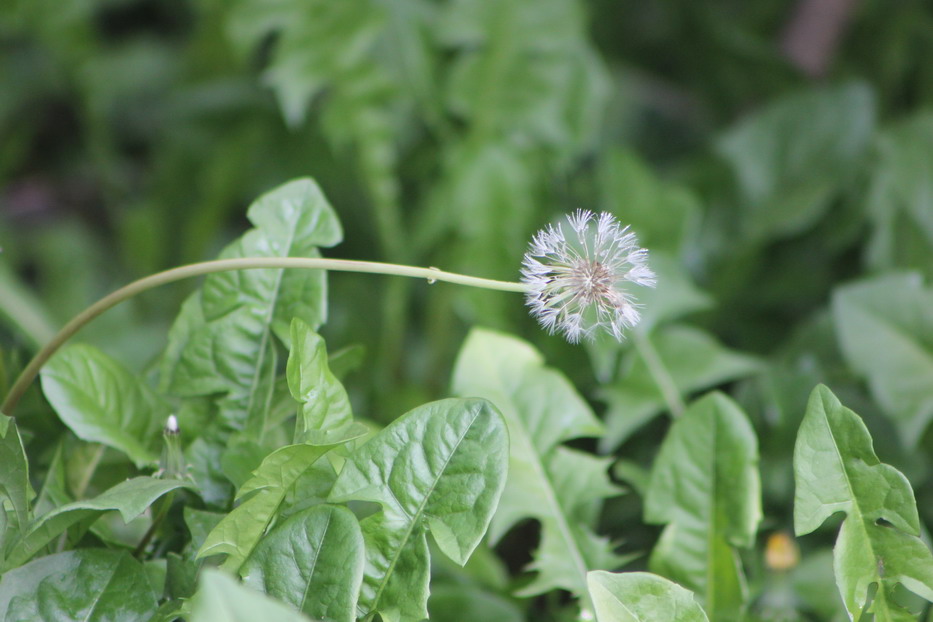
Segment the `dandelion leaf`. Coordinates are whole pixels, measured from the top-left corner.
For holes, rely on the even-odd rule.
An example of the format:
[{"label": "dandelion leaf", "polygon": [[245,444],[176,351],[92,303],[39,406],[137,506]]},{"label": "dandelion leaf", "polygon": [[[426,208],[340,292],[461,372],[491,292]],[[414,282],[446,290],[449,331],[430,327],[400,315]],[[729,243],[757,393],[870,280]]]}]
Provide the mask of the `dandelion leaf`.
[{"label": "dandelion leaf", "polygon": [[794,460],[796,486],[795,501],[795,530],[798,535],[810,533],[836,512],[846,514],[834,548],[834,565],[837,584],[850,617],[857,622],[867,609],[870,585],[877,584],[877,589],[869,611],[874,612],[876,620],[902,620],[906,614],[892,598],[898,583],[925,599],[933,601],[933,555],[921,540],[918,514],[911,486],[902,473],[879,460],[873,450],[870,434],[859,416],[843,406],[828,388],[822,385],[813,390],[796,442]]},{"label": "dandelion leaf", "polygon": [[673,425],[663,443],[654,466],[645,502],[645,522],[667,525],[650,559],[650,569],[700,594],[710,616],[717,620],[739,620],[747,595],[746,582],[735,547],[747,548],[753,545],[761,514],[761,487],[757,468],[758,452],[756,436],[746,416],[734,402],[720,393],[712,393],[693,403]]},{"label": "dandelion leaf", "polygon": [[360,523],[366,550],[366,566],[359,598],[358,615],[364,619],[377,611],[385,622],[418,622],[427,617],[428,586],[430,569],[427,535],[429,531],[439,549],[456,563],[463,565],[484,536],[503,490],[508,466],[508,433],[501,414],[488,401],[481,399],[447,399],[423,405],[400,417],[355,451],[341,470],[330,496],[332,502],[362,501],[379,504],[381,510],[364,518]]},{"label": "dandelion leaf", "polygon": [[541,544],[530,567],[539,574],[522,592],[526,596],[558,588],[566,589],[585,598],[587,570],[619,567],[623,559],[613,554],[611,544],[594,532],[596,516],[604,498],[619,494],[619,490],[610,483],[606,471],[609,461],[560,445],[568,439],[600,436],[603,428],[586,403],[562,374],[545,366],[542,356],[527,343],[510,336],[482,329],[473,329],[461,350],[454,371],[453,389],[457,394],[484,397],[494,403],[502,412],[508,425],[510,442],[509,476],[505,492],[490,528],[490,538],[494,542],[519,521],[530,517],[540,521],[542,529]]}]

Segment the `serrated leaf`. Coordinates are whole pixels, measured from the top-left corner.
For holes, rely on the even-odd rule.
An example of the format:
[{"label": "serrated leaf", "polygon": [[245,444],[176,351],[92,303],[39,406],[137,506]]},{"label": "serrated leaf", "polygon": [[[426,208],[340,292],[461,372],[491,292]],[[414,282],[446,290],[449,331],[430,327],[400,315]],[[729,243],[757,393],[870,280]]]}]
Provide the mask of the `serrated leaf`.
[{"label": "serrated leaf", "polygon": [[[326,276],[321,270],[260,269],[209,274],[200,290],[186,301],[170,332],[168,345],[162,364],[162,380],[165,390],[181,396],[225,394],[219,402],[223,419],[234,428],[248,428],[254,438],[262,438],[276,377],[274,335],[287,344],[291,320],[296,316],[315,328],[326,318]],[[316,257],[320,246],[332,246],[341,240],[342,232],[335,214],[315,181],[305,178],[290,182],[263,195],[250,206],[247,215],[255,227],[225,249],[219,257]]]},{"label": "serrated leaf", "polygon": [[757,438],[746,416],[732,400],[720,393],[712,393],[694,403],[675,421],[662,445],[654,465],[645,501],[645,522],[667,525],[651,556],[649,569],[698,593],[709,615],[716,620],[740,620],[747,595],[746,582],[735,547],[748,548],[753,545],[761,515],[761,486],[758,471]]},{"label": "serrated leaf", "polygon": [[300,403],[295,434],[295,442],[313,441],[317,444],[326,444],[328,437],[341,434],[341,430],[352,424],[352,411],[346,391],[330,370],[324,340],[299,318],[294,318],[291,327],[291,346],[286,372],[291,396]]},{"label": "serrated leaf", "polygon": [[[657,353],[671,380],[682,396],[752,374],[761,369],[761,362],[750,356],[725,348],[706,332],[689,326],[676,325],[667,327],[653,335],[647,336]],[[600,441],[600,449],[609,452],[623,442],[637,429],[665,410],[666,403],[658,382],[638,351],[631,351],[627,359],[628,371],[600,390],[600,396],[608,405],[606,416],[606,433]]]},{"label": "serrated leaf", "polygon": [[859,283],[839,288],[834,292],[832,306],[837,335],[844,355],[850,366],[866,378],[874,397],[893,420],[904,444],[910,448],[918,441],[933,418],[933,291],[923,286],[922,280],[918,274],[902,273],[883,276]]},{"label": "serrated leaf", "polygon": [[359,615],[363,617],[377,611],[387,622],[416,622],[427,616],[429,554],[426,536],[429,531],[443,553],[462,566],[485,534],[502,492],[507,472],[508,433],[502,417],[490,403],[481,399],[447,399],[423,405],[403,415],[354,452],[341,471],[331,495],[331,501],[366,501],[380,504],[382,510],[361,521],[367,556],[367,565],[359,601]]},{"label": "serrated leaf", "polygon": [[743,201],[740,226],[742,233],[754,240],[785,236],[800,231],[818,219],[842,189],[867,151],[874,127],[876,113],[873,93],[867,85],[858,82],[844,85],[811,90],[786,96],[740,122],[723,135],[716,147],[734,169]]},{"label": "serrated leaf", "polygon": [[591,597],[594,603],[597,622],[667,622],[673,620],[680,622],[709,622],[706,614],[695,600],[692,592],[664,578],[644,572],[620,573],[613,573],[602,571],[591,571],[587,578]]},{"label": "serrated leaf", "polygon": [[184,617],[190,622],[255,622],[259,620],[266,622],[310,622],[309,618],[294,610],[288,606],[248,587],[241,585],[234,579],[225,573],[208,567],[201,573],[199,587],[191,602],[191,615]]},{"label": "serrated leaf", "polygon": [[827,387],[820,385],[812,393],[795,445],[794,468],[796,487],[794,510],[795,532],[799,535],[809,534],[835,513],[842,512],[846,515],[834,548],[834,565],[837,584],[851,618],[858,622],[868,604],[869,587],[875,582],[878,586],[871,609],[877,620],[900,620],[903,616],[892,596],[898,583],[927,600],[933,601],[933,556],[920,538],[920,525],[912,489],[904,475],[894,468],[879,461],[873,450],[871,436],[859,416],[843,406]]},{"label": "serrated leaf", "polygon": [[0,568],[3,567],[7,546],[22,534],[29,520],[30,502],[35,495],[29,480],[28,462],[20,435],[14,419],[0,413],[0,514],[4,515],[0,519]]},{"label": "serrated leaf", "polygon": [[76,620],[99,622],[114,620],[144,622],[150,619],[158,607],[155,593],[143,566],[126,552],[94,549],[82,549],[44,557],[5,573],[0,581],[0,620],[42,620],[46,622],[68,622]]},{"label": "serrated leaf", "polygon": [[353,622],[356,618],[357,597],[363,576],[365,557],[363,538],[357,518],[346,508],[328,505],[319,505],[294,514],[272,530],[257,546],[242,568],[244,583],[293,606],[315,620],[330,620],[334,622]]},{"label": "serrated leaf", "polygon": [[46,364],[41,373],[43,392],[64,423],[81,439],[104,444],[123,452],[140,467],[151,464],[157,460],[159,455],[156,450],[161,440],[160,432],[169,411],[168,405],[142,382],[118,362],[92,346],[78,343],[64,348]]},{"label": "serrated leaf", "polygon": [[60,507],[34,520],[22,537],[9,552],[6,568],[13,568],[26,562],[44,546],[71,526],[80,523],[84,529],[104,512],[117,511],[126,524],[141,514],[158,499],[171,491],[192,486],[187,482],[147,477],[137,477],[116,485],[93,499],[77,501]]},{"label": "serrated leaf", "polygon": [[539,573],[534,583],[526,588],[524,594],[539,593],[558,587],[570,590],[580,597],[586,595],[586,572],[592,568],[618,567],[621,559],[613,555],[609,543],[593,532],[595,512],[605,498],[619,493],[609,482],[606,472],[608,462],[585,453],[560,447],[562,441],[601,434],[602,427],[586,403],[562,374],[545,366],[541,355],[526,343],[513,337],[475,328],[468,336],[455,365],[453,387],[455,394],[485,397],[502,411],[508,425],[510,441],[509,475],[505,493],[490,527],[490,538],[494,542],[516,523],[526,518],[538,519],[542,526],[542,544],[532,565]]},{"label": "serrated leaf", "polygon": [[302,477],[315,468],[315,462],[337,444],[317,446],[308,444],[297,444],[283,447],[271,453],[264,459],[251,478],[237,491],[237,499],[246,499],[220,521],[208,535],[198,552],[198,558],[222,554],[228,555],[222,567],[232,572],[238,571],[257,545],[276,517],[288,493]]}]

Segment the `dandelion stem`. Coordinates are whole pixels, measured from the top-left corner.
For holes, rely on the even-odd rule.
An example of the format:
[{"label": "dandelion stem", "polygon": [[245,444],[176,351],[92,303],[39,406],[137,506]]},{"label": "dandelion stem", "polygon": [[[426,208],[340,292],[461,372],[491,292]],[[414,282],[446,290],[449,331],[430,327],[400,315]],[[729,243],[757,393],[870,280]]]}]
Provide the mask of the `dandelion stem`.
[{"label": "dandelion stem", "polygon": [[140,293],[159,286],[188,278],[220,272],[253,269],[319,269],[335,271],[357,272],[423,278],[430,282],[443,281],[467,286],[514,292],[526,292],[528,287],[522,283],[493,280],[442,271],[438,269],[374,262],[337,259],[285,257],[247,257],[215,260],[192,264],[171,269],[142,278],[119,289],[99,300],[71,319],[32,359],[18,377],[0,408],[0,412],[10,416],[23,394],[37,376],[41,368],[65,342],[93,319],[120,303]]},{"label": "dandelion stem", "polygon": [[685,405],[676,384],[654,346],[646,336],[636,330],[633,335],[633,340],[640,355],[647,365],[649,372],[659,388],[671,414],[675,418],[681,417],[685,409]]}]

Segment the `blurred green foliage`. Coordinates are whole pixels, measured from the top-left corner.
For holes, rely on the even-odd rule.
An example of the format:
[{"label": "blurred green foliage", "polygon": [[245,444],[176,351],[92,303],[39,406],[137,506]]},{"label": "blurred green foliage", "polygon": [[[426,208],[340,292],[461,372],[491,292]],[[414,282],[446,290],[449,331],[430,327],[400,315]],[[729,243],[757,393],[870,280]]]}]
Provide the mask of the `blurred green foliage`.
[{"label": "blurred green foliage", "polygon": [[[853,4],[818,78],[789,60],[789,32],[799,15],[795,4],[777,0],[617,2],[612,0],[234,0],[8,0],[0,4],[0,384],[3,392],[29,355],[75,312],[128,280],[175,265],[210,258],[248,226],[244,210],[255,196],[294,177],[313,175],[339,216],[346,237],[328,256],[412,263],[512,281],[532,232],[577,206],[610,211],[637,230],[663,285],[645,304],[644,336],[671,365],[676,386],[686,395],[717,386],[727,389],[750,415],[759,440],[765,534],[793,527],[792,445],[811,390],[820,381],[866,419],[880,458],[906,473],[916,491],[921,523],[933,522],[929,420],[933,411],[933,307],[929,304],[933,254],[933,11],[923,0],[865,0]],[[669,427],[658,389],[628,343],[573,347],[538,331],[515,296],[360,275],[331,275],[326,338],[330,349],[364,346],[363,363],[345,382],[357,414],[383,424],[417,404],[448,395],[452,366],[468,329],[475,325],[507,330],[528,339],[605,415],[608,432],[598,450],[624,460],[613,472],[638,492],[607,502],[598,523],[626,552],[649,552],[661,530],[643,524],[639,489]],[[144,375],[153,371],[173,318],[195,283],[153,291],[104,315],[79,337]],[[763,619],[828,619],[840,613],[806,591],[829,575],[824,552],[835,539],[829,529],[803,540],[805,560],[786,577],[763,562],[765,539],[743,554],[754,614]],[[35,391],[20,407],[21,429],[36,474],[50,473],[64,429]],[[488,568],[470,575],[468,571],[439,569],[438,611],[457,612],[455,594],[443,590],[458,581],[488,598],[486,609],[513,612]],[[505,537],[497,549],[511,569],[522,566],[537,536]],[[547,594],[535,604],[540,612],[561,610]],[[690,357],[712,362],[698,372]]]}]

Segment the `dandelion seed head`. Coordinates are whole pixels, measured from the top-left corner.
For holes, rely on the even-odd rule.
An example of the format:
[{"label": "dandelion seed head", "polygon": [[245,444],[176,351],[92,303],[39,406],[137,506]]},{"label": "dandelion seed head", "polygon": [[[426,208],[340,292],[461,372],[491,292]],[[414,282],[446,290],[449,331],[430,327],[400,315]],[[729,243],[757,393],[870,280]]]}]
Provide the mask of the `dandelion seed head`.
[{"label": "dandelion seed head", "polygon": [[626,227],[622,227],[612,214],[605,212],[595,215],[591,211],[581,209],[568,216],[565,223],[548,226],[535,235],[523,259],[522,280],[528,287],[526,299],[532,314],[549,333],[562,332],[570,343],[578,343],[582,338],[593,339],[598,329],[605,329],[621,342],[626,330],[635,326],[641,318],[632,290],[634,286],[655,287],[655,275],[647,265],[648,251],[638,247],[637,236]]}]

